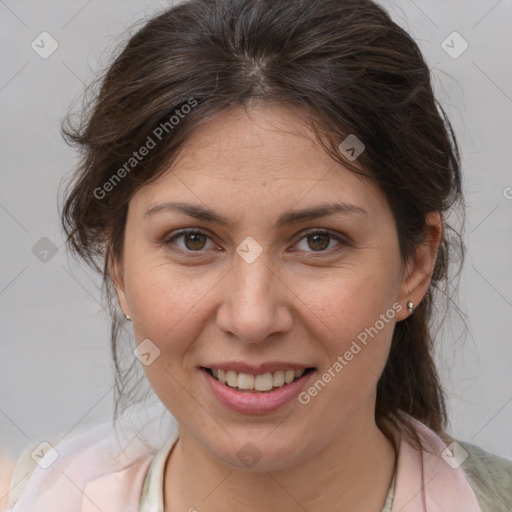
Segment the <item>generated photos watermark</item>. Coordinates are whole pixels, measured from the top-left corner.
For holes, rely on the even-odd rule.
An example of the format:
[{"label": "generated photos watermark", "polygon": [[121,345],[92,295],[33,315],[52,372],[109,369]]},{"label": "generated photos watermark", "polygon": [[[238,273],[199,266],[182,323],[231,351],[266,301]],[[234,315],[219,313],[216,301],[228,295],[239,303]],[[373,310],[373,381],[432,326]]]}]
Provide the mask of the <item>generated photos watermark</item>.
[{"label": "generated photos watermark", "polygon": [[353,340],[349,349],[345,351],[343,355],[339,355],[336,360],[307,390],[302,392],[298,395],[298,399],[301,404],[305,405],[309,404],[312,398],[318,395],[332,379],[336,377],[354,358],[358,354],[367,346],[370,337],[372,340],[389,322],[395,318],[397,312],[401,311],[403,307],[400,303],[394,303],[385,313],[380,315],[379,319],[371,326],[366,328],[357,335],[357,340]]},{"label": "generated photos watermark", "polygon": [[131,157],[100,187],[95,188],[93,194],[96,199],[101,200],[119,184],[126,175],[130,173],[164,138],[168,134],[185,118],[199,102],[193,98],[189,98],[186,103],[174,111],[174,114],[170,116],[168,120],[159,124],[147,138],[144,144],[137,150],[133,152]]}]

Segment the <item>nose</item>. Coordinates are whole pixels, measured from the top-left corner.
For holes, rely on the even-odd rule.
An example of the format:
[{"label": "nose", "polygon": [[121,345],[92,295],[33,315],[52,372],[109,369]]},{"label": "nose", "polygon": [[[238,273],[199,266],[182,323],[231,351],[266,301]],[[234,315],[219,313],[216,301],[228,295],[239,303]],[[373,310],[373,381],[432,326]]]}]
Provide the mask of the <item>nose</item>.
[{"label": "nose", "polygon": [[290,309],[290,299],[294,296],[292,292],[283,281],[277,270],[270,267],[264,251],[255,261],[249,263],[239,256],[235,255],[234,267],[225,279],[225,284],[222,291],[223,299],[217,314],[217,325],[220,330],[235,337],[240,341],[248,344],[263,343],[272,335],[288,332],[292,325],[292,315]]}]

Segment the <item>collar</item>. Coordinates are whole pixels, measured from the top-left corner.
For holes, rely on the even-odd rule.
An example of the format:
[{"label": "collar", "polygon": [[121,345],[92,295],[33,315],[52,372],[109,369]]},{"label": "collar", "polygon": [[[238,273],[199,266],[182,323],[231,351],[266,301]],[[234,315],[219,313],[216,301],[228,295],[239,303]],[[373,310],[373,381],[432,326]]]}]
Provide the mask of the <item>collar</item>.
[{"label": "collar", "polygon": [[[419,421],[410,418],[425,448],[420,452],[393,426],[388,422],[398,449],[396,468],[383,510],[394,512],[444,512],[448,509],[452,512],[482,512],[475,495],[461,468],[447,462],[447,446],[438,435]],[[179,436],[177,431],[155,456],[148,470],[144,480],[139,512],[163,512],[163,490],[165,465],[168,457]]]},{"label": "collar", "polygon": [[[97,512],[98,509],[113,512],[164,512],[156,508],[150,508],[140,499],[144,492],[149,496],[161,497],[163,490],[163,474],[166,458],[178,437],[178,431],[167,437],[158,449],[135,441],[114,459],[109,454],[115,439],[111,432],[104,429],[95,428],[83,434],[59,444],[56,448],[60,455],[55,465],[48,469],[36,468],[21,499],[14,507],[13,512],[53,512],[59,509],[71,512]],[[409,443],[405,435],[401,435],[391,426],[397,442],[398,453],[395,488],[391,512],[482,512],[475,495],[460,465],[446,457],[455,442],[448,447],[439,436],[419,421],[410,418],[424,445],[424,450],[418,450]]]}]

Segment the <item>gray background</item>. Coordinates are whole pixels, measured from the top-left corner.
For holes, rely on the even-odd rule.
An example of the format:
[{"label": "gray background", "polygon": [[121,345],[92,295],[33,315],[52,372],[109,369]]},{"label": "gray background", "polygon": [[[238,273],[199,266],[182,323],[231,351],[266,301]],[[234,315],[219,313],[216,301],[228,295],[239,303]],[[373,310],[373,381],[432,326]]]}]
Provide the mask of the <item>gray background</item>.
[{"label": "gray background", "polygon": [[[123,40],[125,29],[169,4],[164,2],[136,1],[54,1],[0,0],[0,36],[2,40],[2,62],[0,73],[1,151],[0,219],[1,237],[0,298],[1,318],[0,397],[0,449],[14,457],[28,444],[111,418],[113,399],[113,377],[108,335],[109,324],[100,302],[99,279],[65,253],[56,205],[59,183],[72,169],[76,157],[60,138],[60,123],[68,107],[101,66],[107,62],[113,48]],[[433,71],[435,90],[452,121],[462,149],[467,205],[466,243],[469,251],[461,278],[457,307],[467,316],[468,334],[454,307],[451,323],[438,335],[439,365],[449,396],[450,430],[456,437],[475,443],[490,451],[512,458],[511,424],[512,416],[512,195],[511,150],[512,76],[510,62],[512,43],[512,4],[511,0],[448,1],[407,0],[386,2],[394,19],[415,37]],[[42,59],[30,46],[43,30],[49,32],[60,46],[48,59]],[[440,45],[455,30],[470,44],[467,50],[457,58],[450,57]],[[31,250],[45,236],[58,248],[57,254],[42,263]],[[454,51],[461,49],[460,42],[453,42]]]}]

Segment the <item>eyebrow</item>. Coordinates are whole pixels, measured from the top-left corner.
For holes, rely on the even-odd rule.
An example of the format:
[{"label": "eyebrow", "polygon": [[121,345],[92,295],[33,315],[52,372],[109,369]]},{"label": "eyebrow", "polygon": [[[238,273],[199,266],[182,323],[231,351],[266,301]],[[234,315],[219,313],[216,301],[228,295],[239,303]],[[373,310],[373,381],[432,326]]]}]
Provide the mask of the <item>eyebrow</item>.
[{"label": "eyebrow", "polygon": [[[321,204],[305,209],[286,212],[279,217],[274,227],[279,227],[317,218],[337,214],[359,214],[368,215],[368,212],[363,208],[356,205],[340,202],[322,203]],[[158,212],[170,210],[180,212],[195,218],[206,221],[216,223],[230,229],[234,229],[236,225],[228,219],[205,206],[182,202],[167,202],[160,204],[154,205],[145,212],[144,218],[153,215]]]}]

